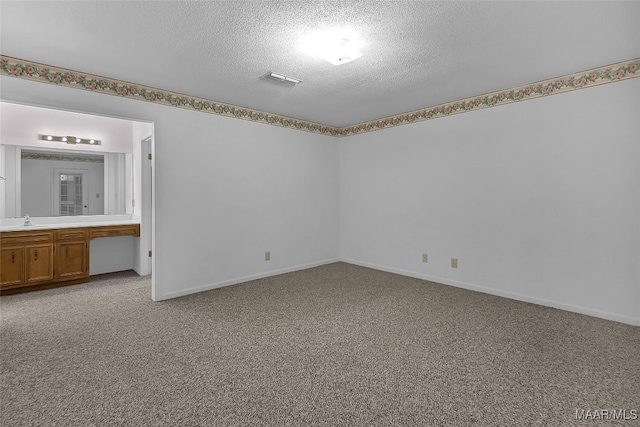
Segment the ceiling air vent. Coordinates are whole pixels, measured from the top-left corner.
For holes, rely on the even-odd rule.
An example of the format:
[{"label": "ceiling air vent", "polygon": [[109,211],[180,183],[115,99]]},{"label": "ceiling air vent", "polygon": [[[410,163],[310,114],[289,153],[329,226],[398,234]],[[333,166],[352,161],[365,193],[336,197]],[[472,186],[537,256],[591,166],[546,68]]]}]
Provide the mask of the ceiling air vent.
[{"label": "ceiling air vent", "polygon": [[262,78],[276,82],[285,85],[289,86],[293,86],[301,83],[301,80],[293,77],[287,76],[283,74],[273,72],[269,72],[262,76]]}]

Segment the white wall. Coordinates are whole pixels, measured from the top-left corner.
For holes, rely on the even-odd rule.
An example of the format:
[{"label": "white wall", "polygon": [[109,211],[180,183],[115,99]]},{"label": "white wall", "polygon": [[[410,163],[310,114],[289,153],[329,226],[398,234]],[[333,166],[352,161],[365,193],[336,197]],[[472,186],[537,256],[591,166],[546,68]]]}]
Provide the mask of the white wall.
[{"label": "white wall", "polygon": [[[345,138],[341,142],[341,256],[353,262],[446,283],[640,325],[640,145],[637,138],[640,133],[640,78],[607,85]],[[450,269],[450,257],[459,257],[459,269]],[[429,263],[421,263],[421,253],[429,254]]]},{"label": "white wall", "polygon": [[[339,218],[338,139],[324,136],[95,93],[2,76],[0,80],[3,99],[154,122],[155,168],[155,298],[162,299],[226,284],[245,279],[320,263],[337,258],[339,251]],[[264,251],[271,251],[271,262],[264,262]]]}]

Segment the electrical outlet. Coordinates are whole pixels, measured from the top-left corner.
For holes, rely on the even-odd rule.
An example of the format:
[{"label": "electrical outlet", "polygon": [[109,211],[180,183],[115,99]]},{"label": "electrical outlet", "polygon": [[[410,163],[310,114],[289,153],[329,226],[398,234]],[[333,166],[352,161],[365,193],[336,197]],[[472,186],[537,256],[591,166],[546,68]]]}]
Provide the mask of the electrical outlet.
[{"label": "electrical outlet", "polygon": [[458,268],[458,259],[456,258],[451,258],[451,268]]},{"label": "electrical outlet", "polygon": [[422,254],[422,261],[423,263],[427,263],[428,261],[428,254]]},{"label": "electrical outlet", "polygon": [[270,252],[268,251],[269,252],[265,252],[264,258],[265,256],[265,261],[270,261]]}]

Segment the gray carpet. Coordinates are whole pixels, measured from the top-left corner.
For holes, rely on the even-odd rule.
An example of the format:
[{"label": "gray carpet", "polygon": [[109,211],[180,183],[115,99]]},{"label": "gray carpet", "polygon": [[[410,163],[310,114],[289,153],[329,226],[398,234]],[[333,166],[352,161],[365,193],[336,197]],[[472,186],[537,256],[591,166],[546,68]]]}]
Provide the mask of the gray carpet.
[{"label": "gray carpet", "polygon": [[157,303],[150,301],[150,280],[128,273],[100,276],[88,284],[31,293],[2,297],[0,403],[2,426],[130,426],[325,425],[329,426],[414,425],[488,426],[499,425],[640,425],[639,421],[575,421],[575,409],[640,409],[640,328],[341,263],[337,263]]}]

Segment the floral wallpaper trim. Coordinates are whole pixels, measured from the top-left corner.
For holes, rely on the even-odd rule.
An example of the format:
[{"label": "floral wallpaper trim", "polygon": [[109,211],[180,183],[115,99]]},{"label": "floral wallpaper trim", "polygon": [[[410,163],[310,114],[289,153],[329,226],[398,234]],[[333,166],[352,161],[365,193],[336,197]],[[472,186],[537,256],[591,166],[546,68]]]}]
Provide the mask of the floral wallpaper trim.
[{"label": "floral wallpaper trim", "polygon": [[94,163],[104,163],[104,156],[98,155],[63,154],[43,153],[32,152],[23,150],[21,154],[22,159],[56,161],[86,162]]},{"label": "floral wallpaper trim", "polygon": [[640,77],[640,58],[517,87],[438,105],[340,128],[330,126],[214,101],[127,82],[55,67],[11,57],[0,55],[0,74],[42,82],[71,87],[102,93],[214,114],[326,135],[340,137],[363,133],[452,115],[489,107],[512,103],[633,78]]},{"label": "floral wallpaper trim", "polygon": [[339,129],[339,136],[346,136],[368,132],[452,115],[489,107],[512,103],[575,90],[633,78],[640,77],[640,57],[633,60],[622,62],[585,71],[517,87],[446,103],[380,119],[365,122]]},{"label": "floral wallpaper trim", "polygon": [[0,55],[0,74],[9,76],[80,89],[171,106],[257,122],[332,136],[338,136],[339,128],[293,118],[223,103],[203,98],[195,97],[123,81],[33,62],[11,57]]}]

